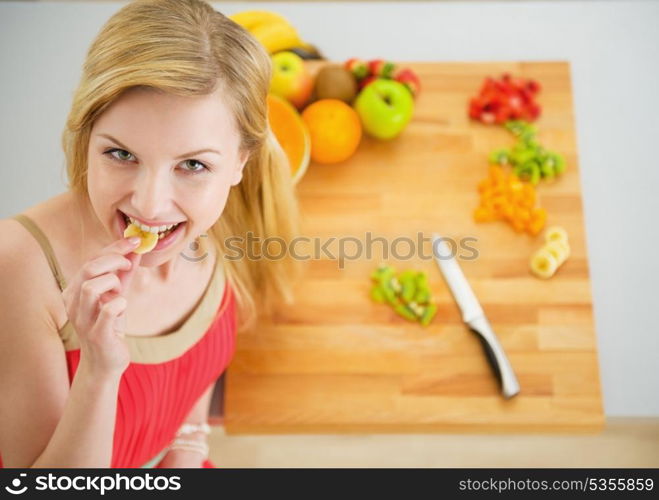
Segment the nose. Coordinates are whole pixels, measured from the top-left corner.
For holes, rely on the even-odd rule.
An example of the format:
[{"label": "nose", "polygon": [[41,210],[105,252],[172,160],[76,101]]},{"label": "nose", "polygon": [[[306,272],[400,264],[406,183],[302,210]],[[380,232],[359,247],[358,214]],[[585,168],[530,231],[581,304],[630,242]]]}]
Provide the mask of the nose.
[{"label": "nose", "polygon": [[133,188],[131,204],[138,213],[138,215],[146,219],[157,220],[163,216],[171,212],[170,208],[171,196],[171,185],[169,181],[167,169],[149,168],[141,168],[135,181]]}]

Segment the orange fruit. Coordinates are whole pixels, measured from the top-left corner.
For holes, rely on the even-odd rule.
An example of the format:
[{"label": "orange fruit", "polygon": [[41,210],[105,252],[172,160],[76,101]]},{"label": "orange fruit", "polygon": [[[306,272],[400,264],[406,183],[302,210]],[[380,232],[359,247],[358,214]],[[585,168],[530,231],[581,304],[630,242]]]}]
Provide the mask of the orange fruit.
[{"label": "orange fruit", "polygon": [[362,134],[362,127],[360,119],[356,111],[349,105],[339,99],[321,99],[306,107],[302,113],[302,118],[309,128],[311,139],[311,159],[317,163],[328,164],[342,162],[354,154],[361,140]]},{"label": "orange fruit", "polygon": [[289,161],[294,184],[300,179],[306,170],[310,160],[311,143],[309,130],[296,109],[286,100],[273,94],[268,94],[267,99],[269,124],[277,140],[286,154]]}]

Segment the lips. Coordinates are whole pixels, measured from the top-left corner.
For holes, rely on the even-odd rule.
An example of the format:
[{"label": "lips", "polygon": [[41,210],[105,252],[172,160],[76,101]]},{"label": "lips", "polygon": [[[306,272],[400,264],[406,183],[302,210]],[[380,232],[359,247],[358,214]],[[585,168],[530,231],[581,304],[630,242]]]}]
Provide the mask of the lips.
[{"label": "lips", "polygon": [[[172,227],[157,232],[159,241],[158,242],[152,251],[163,249],[171,245],[178,237],[182,232],[183,227],[187,224],[187,221],[183,221],[174,224]],[[118,209],[117,217],[119,221],[119,227],[120,237],[122,237],[128,225],[131,224],[133,219]],[[143,230],[140,222],[136,221],[139,228]]]}]

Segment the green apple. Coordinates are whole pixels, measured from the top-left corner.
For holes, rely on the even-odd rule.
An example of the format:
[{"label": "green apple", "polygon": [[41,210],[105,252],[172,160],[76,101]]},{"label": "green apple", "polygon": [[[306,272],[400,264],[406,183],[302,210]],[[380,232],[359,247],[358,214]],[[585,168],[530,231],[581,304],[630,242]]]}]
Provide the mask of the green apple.
[{"label": "green apple", "polygon": [[394,80],[378,78],[363,88],[355,100],[353,106],[359,115],[366,133],[378,139],[386,140],[393,139],[403,130],[412,117],[414,109],[414,101],[410,92],[404,84]]},{"label": "green apple", "polygon": [[282,51],[272,55],[272,78],[270,84],[270,92],[282,98],[287,100],[297,108],[300,109],[306,104],[310,97],[313,89],[313,79],[308,70],[302,58],[293,52],[289,51]]}]

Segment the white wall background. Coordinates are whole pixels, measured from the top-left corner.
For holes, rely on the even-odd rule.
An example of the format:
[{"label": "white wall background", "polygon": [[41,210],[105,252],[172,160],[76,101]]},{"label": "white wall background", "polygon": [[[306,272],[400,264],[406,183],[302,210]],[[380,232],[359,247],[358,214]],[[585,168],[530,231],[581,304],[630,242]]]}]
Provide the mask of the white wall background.
[{"label": "white wall background", "polygon": [[[654,148],[659,141],[659,2],[649,1],[552,1],[544,2],[388,2],[382,3],[212,2],[216,9],[228,14],[249,8],[266,8],[285,14],[298,28],[305,39],[317,45],[331,59],[386,57],[398,61],[454,61],[567,60],[571,62],[583,191],[605,409],[608,416],[659,416],[659,322],[654,314],[659,308],[658,208],[659,164]],[[64,159],[60,147],[60,136],[87,48],[102,25],[124,2],[40,3],[0,2],[0,218],[12,215],[64,190]]]}]

